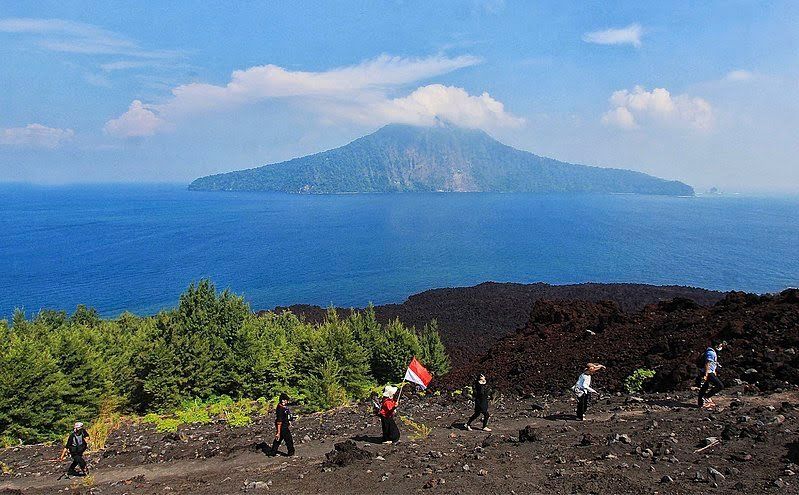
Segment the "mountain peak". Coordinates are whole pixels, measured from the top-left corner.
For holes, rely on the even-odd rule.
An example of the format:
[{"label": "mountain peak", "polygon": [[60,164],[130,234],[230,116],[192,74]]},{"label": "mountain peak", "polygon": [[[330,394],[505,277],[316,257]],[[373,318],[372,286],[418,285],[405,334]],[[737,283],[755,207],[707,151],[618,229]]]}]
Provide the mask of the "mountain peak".
[{"label": "mountain peak", "polygon": [[257,168],[199,178],[188,187],[194,190],[243,190],[300,193],[407,192],[505,192],[634,193],[672,195],[693,195],[693,189],[683,183],[656,178],[639,172],[577,165],[538,156],[532,153],[515,149],[496,140],[480,129],[460,127],[443,121],[430,127],[396,123],[387,125],[340,148]]}]

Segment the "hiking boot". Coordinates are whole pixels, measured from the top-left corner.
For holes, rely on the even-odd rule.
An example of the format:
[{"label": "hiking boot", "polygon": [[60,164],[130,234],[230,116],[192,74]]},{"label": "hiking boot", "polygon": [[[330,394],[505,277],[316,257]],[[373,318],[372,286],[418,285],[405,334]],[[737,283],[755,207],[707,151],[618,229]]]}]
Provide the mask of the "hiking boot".
[{"label": "hiking boot", "polygon": [[490,428],[486,426],[487,427],[483,427],[482,430],[483,431],[487,432],[491,432],[492,431],[491,428]]},{"label": "hiking boot", "polygon": [[465,428],[467,431],[472,431],[472,427],[468,424],[467,425],[466,423]]},{"label": "hiking boot", "polygon": [[385,440],[387,441],[381,442],[385,445],[389,445],[393,444],[393,441],[389,440]]}]

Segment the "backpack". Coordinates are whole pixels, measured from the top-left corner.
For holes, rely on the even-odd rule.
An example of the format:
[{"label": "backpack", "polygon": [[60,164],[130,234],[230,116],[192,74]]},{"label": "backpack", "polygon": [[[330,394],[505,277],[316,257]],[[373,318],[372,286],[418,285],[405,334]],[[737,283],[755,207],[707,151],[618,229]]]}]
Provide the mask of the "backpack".
[{"label": "backpack", "polygon": [[73,432],[72,437],[72,441],[69,449],[70,453],[82,454],[87,448],[85,436],[85,432],[81,431],[76,433]]},{"label": "backpack", "polygon": [[697,357],[695,363],[697,368],[704,370],[706,365],[707,361],[707,348],[706,350],[701,352]]}]

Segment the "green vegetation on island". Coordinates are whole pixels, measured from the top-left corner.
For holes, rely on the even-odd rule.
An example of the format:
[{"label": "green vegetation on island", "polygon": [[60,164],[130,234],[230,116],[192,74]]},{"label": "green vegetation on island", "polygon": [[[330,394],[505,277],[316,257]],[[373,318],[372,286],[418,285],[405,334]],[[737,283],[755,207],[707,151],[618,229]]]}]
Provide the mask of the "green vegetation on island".
[{"label": "green vegetation on island", "polygon": [[199,178],[190,184],[189,189],[212,191],[268,191],[317,194],[342,193],[436,192],[628,193],[683,196],[693,196],[693,188],[681,182],[661,179],[639,172],[566,163],[513,148],[497,141],[481,130],[466,129],[444,124],[432,127],[392,124],[339,148],[275,164]]},{"label": "green vegetation on island", "polygon": [[372,307],[343,316],[331,309],[321,324],[309,324],[289,312],[253,314],[244,299],[227,291],[218,292],[211,282],[204,280],[192,285],[182,294],[176,308],[143,318],[126,312],[116,319],[101,319],[95,310],[80,305],[71,316],[62,311],[43,310],[30,320],[19,310],[10,322],[0,320],[0,440],[5,444],[42,441],[57,438],[76,420],[91,421],[102,414],[102,420],[113,422],[118,412],[142,415],[167,431],[174,423],[214,415],[233,423],[245,421],[248,414],[262,409],[282,392],[288,393],[309,410],[328,409],[365,396],[377,385],[401,380],[408,363],[415,354],[434,374],[447,373],[450,364],[433,320],[421,330],[406,327],[398,320],[380,325]]}]

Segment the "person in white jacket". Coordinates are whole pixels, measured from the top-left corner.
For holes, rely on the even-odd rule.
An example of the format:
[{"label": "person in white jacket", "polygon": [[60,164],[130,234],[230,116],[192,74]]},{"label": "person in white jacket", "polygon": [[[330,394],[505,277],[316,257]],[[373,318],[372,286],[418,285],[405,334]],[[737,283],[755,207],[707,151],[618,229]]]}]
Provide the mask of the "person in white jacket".
[{"label": "person in white jacket", "polygon": [[577,420],[582,421],[584,420],[584,415],[588,407],[591,393],[598,393],[591,386],[592,375],[597,372],[605,368],[605,366],[597,363],[588,363],[585,369],[574,386],[573,390],[577,396],[578,401],[576,414]]}]

